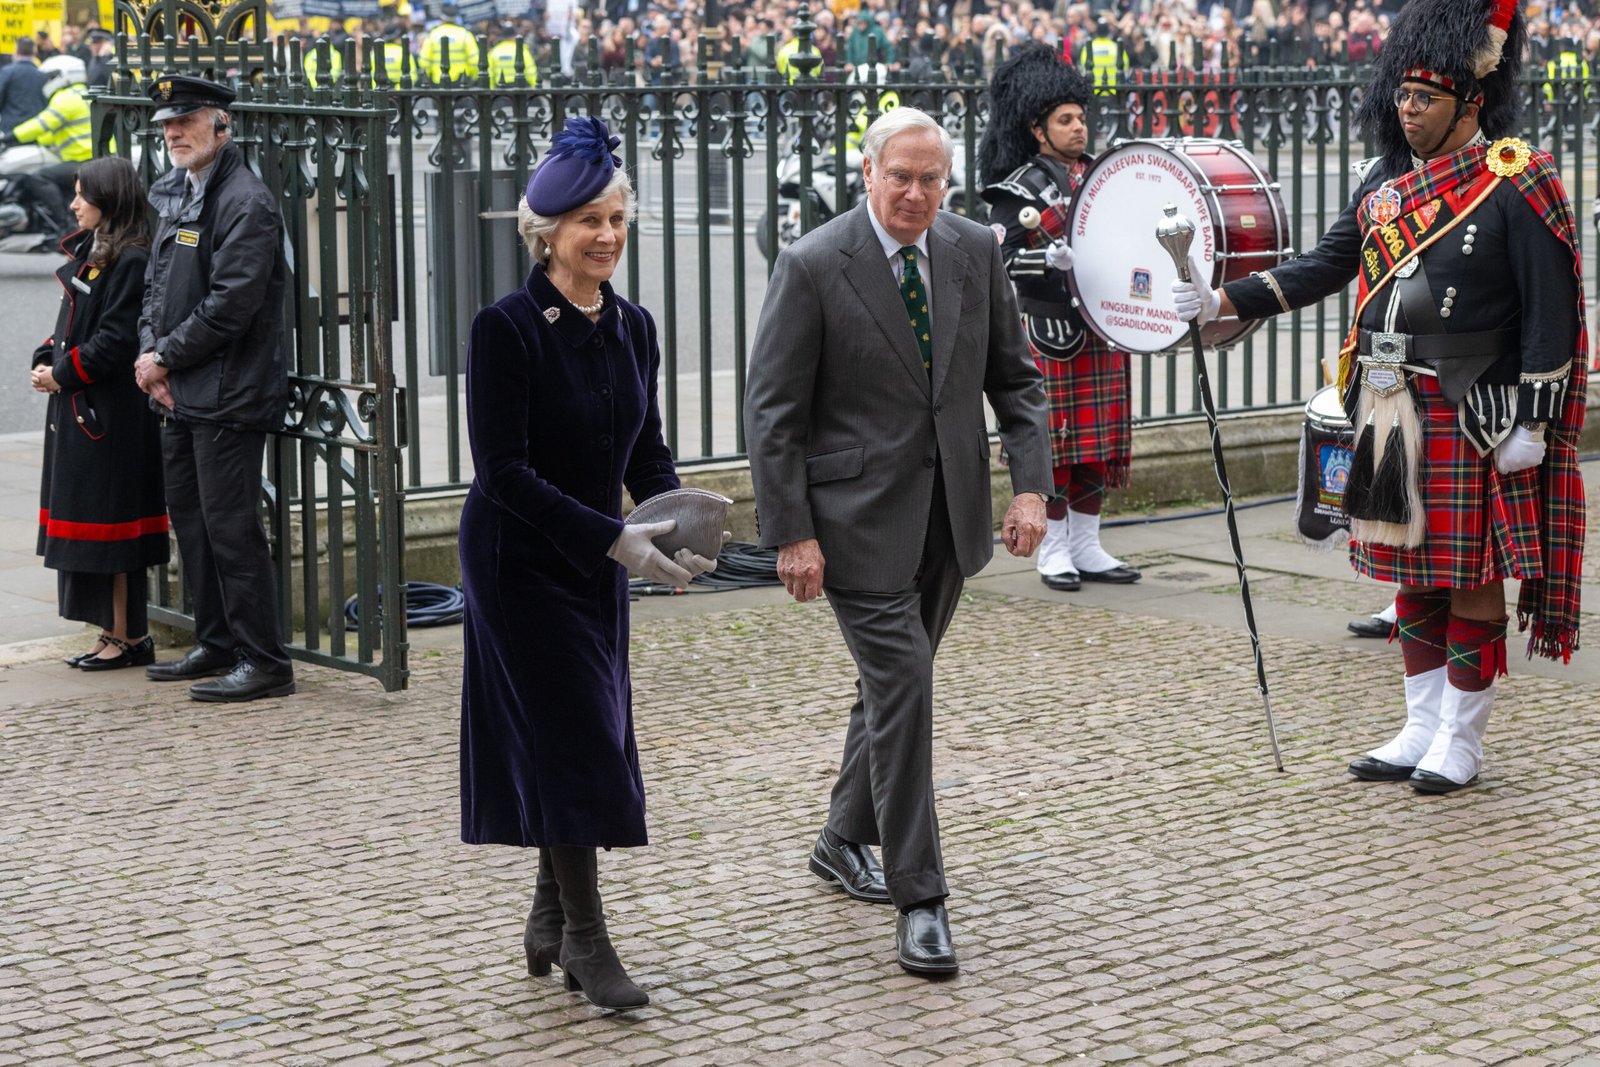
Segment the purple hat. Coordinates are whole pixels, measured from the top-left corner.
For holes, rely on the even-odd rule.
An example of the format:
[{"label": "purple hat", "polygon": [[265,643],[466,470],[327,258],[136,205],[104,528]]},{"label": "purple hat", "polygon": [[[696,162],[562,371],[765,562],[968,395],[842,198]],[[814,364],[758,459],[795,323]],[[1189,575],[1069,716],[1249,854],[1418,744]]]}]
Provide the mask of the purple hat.
[{"label": "purple hat", "polygon": [[594,200],[611,180],[616,169],[623,161],[611,153],[621,142],[620,137],[612,136],[603,121],[594,118],[580,117],[571,120],[554,138],[549,153],[530,178],[525,195],[527,204],[533,212],[546,217],[555,217]]}]

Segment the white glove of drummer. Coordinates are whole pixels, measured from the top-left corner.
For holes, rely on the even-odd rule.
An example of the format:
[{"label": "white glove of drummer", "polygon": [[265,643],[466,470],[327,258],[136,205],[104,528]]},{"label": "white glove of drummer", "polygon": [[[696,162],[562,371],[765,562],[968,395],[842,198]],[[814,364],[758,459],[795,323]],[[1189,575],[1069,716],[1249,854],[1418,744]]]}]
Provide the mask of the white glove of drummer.
[{"label": "white glove of drummer", "polygon": [[1047,247],[1045,254],[1046,261],[1051,268],[1061,271],[1069,271],[1073,269],[1075,258],[1071,247],[1063,240],[1056,240]]},{"label": "white glove of drummer", "polygon": [[[1170,286],[1179,320],[1204,325],[1218,317],[1220,312],[1221,294],[1207,287],[1203,288],[1195,282],[1175,279]],[[1205,275],[1191,254],[1189,261],[1189,274],[1191,279],[1198,279]]]},{"label": "white glove of drummer", "polygon": [[1546,451],[1546,445],[1542,428],[1536,435],[1519,425],[1495,449],[1495,461],[1497,470],[1502,474],[1509,474],[1537,466],[1543,461]]},{"label": "white glove of drummer", "polygon": [[663,554],[653,543],[653,538],[670,532],[676,528],[675,519],[659,522],[624,525],[621,533],[607,551],[607,556],[622,565],[631,573],[661,585],[687,587],[692,577],[684,568]]}]

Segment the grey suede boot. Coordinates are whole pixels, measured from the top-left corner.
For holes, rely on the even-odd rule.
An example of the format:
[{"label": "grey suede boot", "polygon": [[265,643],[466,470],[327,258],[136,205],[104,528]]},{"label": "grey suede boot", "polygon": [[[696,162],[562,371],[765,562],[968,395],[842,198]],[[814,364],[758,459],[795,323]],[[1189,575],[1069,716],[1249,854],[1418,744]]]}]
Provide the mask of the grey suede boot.
[{"label": "grey suede boot", "polygon": [[628,978],[607,935],[597,880],[596,848],[557,846],[548,849],[560,889],[560,902],[565,920],[559,958],[567,990],[582,990],[591,1003],[604,1008],[623,1010],[645,1006],[649,1001],[648,995]]},{"label": "grey suede boot", "polygon": [[548,848],[539,848],[540,863],[533,901],[525,926],[524,941],[529,975],[541,977],[550,974],[552,964],[558,962],[562,942],[563,918],[559,889]]}]

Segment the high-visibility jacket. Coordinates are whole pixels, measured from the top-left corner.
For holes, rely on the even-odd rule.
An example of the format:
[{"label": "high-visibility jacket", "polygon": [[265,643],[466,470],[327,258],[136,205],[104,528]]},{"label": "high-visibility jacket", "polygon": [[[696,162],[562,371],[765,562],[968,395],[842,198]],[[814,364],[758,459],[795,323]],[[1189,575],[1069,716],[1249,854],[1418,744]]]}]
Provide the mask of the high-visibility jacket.
[{"label": "high-visibility jacket", "polygon": [[330,44],[328,50],[328,58],[327,71],[323,70],[320,58],[320,47],[314,44],[303,54],[303,68],[308,83],[314,87],[331,87],[342,74],[342,55],[340,49]]},{"label": "high-visibility jacket", "polygon": [[418,65],[423,75],[436,84],[444,83],[445,50],[447,41],[450,78],[452,82],[477,77],[479,54],[476,38],[470,31],[454,23],[443,23],[425,33],[418,59]]},{"label": "high-visibility jacket", "polygon": [[53,93],[44,110],[14,128],[13,136],[20,143],[32,143],[54,150],[65,162],[82,162],[92,158],[92,130],[90,106],[79,85],[70,84]]},{"label": "high-visibility jacket", "polygon": [[496,86],[519,84],[516,63],[516,57],[520,49],[523,64],[521,77],[530,85],[537,85],[537,68],[533,52],[519,39],[508,39],[495,44],[489,51],[488,61],[491,83]]},{"label": "high-visibility jacket", "polygon": [[[859,150],[860,145],[870,124],[868,109],[863,105],[856,110],[853,121],[847,132],[846,144],[849,150]],[[900,98],[895,90],[885,90],[878,97],[878,110],[879,116],[900,107]]]},{"label": "high-visibility jacket", "polygon": [[[384,75],[389,85],[396,85],[401,81],[406,71],[406,58],[409,51],[404,44],[394,41],[385,42],[367,59],[371,69],[371,78],[373,86],[378,84],[376,52],[381,51]],[[410,75],[414,80],[419,76],[415,62],[410,65]]]},{"label": "high-visibility jacket", "polygon": [[1105,37],[1092,37],[1079,52],[1078,65],[1091,79],[1098,93],[1110,92],[1109,87],[1115,84],[1121,74],[1125,74],[1129,68],[1129,62],[1125,52],[1115,40]]},{"label": "high-visibility jacket", "polygon": [[[775,66],[779,73],[792,83],[800,76],[800,69],[792,64],[791,60],[798,53],[800,46],[800,39],[796,37],[780,46],[775,55]],[[820,64],[813,70],[812,77],[816,77],[822,70]]]},{"label": "high-visibility jacket", "polygon": [[[1570,48],[1564,48],[1547,62],[1546,71],[1548,80],[1544,87],[1544,93],[1547,101],[1553,101],[1555,96],[1553,81],[1579,79],[1587,83],[1590,76],[1590,65],[1581,52]],[[1587,97],[1587,84],[1582,90]]]}]

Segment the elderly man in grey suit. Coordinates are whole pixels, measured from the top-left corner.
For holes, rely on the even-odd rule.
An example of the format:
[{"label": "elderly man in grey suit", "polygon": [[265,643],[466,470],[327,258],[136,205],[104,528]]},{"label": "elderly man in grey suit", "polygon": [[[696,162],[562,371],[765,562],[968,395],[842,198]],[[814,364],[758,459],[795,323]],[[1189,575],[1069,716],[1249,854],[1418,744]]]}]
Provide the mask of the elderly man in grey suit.
[{"label": "elderly man in grey suit", "polygon": [[[825,591],[858,670],[857,691],[827,822],[813,850],[809,868],[859,900],[895,904],[897,958],[912,973],[938,975],[958,970],[943,901],[947,895],[932,785],[932,662],[967,577],[979,571],[994,554],[988,440],[983,401],[987,395],[1009,454],[1013,499],[1002,521],[1002,540],[1012,555],[1029,556],[1044,534],[1046,494],[1051,490],[1044,393],[994,235],[987,227],[939,210],[954,156],[950,136],[924,112],[901,107],[876,120],[862,140],[868,201],[804,237],[779,255],[762,310],[750,365],[745,415],[761,545],[779,548],[778,574],[796,601],[809,601]],[[868,845],[881,845],[885,864],[880,868]]]}]

